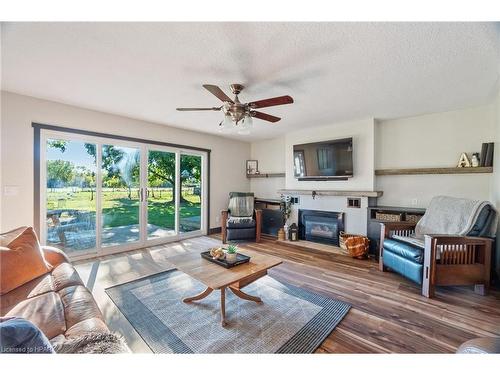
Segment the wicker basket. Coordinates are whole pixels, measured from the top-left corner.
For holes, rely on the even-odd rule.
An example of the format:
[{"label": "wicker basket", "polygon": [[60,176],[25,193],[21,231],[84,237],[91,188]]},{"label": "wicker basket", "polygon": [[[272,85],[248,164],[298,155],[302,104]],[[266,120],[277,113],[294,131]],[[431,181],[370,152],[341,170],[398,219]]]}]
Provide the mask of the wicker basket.
[{"label": "wicker basket", "polygon": [[347,238],[357,236],[356,234],[349,234],[342,231],[340,231],[339,236],[339,244],[342,249],[345,250],[346,255],[347,253],[347,247],[345,243],[345,241]]},{"label": "wicker basket", "polygon": [[406,214],[405,221],[413,223],[417,223],[422,217],[424,215],[418,214]]},{"label": "wicker basket", "polygon": [[348,251],[348,255],[354,258],[361,259],[365,259],[368,253],[369,249],[369,240],[366,236],[356,235],[346,239],[346,246]]},{"label": "wicker basket", "polygon": [[394,213],[380,212],[376,212],[375,216],[376,220],[384,221],[389,222],[395,222],[402,221],[402,214],[400,213]]}]

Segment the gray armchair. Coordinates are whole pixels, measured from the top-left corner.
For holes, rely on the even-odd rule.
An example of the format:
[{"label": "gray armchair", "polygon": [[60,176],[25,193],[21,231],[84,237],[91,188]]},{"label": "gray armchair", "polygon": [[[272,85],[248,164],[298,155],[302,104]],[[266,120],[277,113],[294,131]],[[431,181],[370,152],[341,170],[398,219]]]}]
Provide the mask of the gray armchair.
[{"label": "gray armchair", "polygon": [[231,192],[230,195],[228,210],[223,210],[221,213],[221,221],[222,243],[233,240],[255,239],[256,242],[260,242],[261,232],[262,211],[254,209],[254,193]]}]

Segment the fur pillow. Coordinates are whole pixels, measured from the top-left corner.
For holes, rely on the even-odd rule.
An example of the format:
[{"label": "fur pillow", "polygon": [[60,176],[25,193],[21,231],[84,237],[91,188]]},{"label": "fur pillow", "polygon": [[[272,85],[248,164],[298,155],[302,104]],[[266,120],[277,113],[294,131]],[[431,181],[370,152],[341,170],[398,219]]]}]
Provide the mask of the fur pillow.
[{"label": "fur pillow", "polygon": [[27,227],[5,246],[0,247],[0,295],[3,295],[24,284],[51,271],[51,266],[45,261],[42,250],[35,232],[32,227]]},{"label": "fur pillow", "polygon": [[85,335],[72,338],[53,344],[56,353],[61,354],[109,354],[130,353],[130,350],[126,344],[124,338],[113,333],[91,333]]}]

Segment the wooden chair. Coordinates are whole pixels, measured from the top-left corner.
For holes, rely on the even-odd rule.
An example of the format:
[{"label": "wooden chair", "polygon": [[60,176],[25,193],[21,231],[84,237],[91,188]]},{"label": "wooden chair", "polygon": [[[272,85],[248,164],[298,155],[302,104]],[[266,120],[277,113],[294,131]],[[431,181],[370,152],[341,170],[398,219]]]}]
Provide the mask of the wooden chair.
[{"label": "wooden chair", "polygon": [[243,220],[241,223],[231,220],[231,209],[221,211],[221,224],[222,242],[226,244],[228,240],[236,240],[255,239],[256,242],[260,242],[261,234],[262,211],[258,209],[254,209],[253,205],[254,201],[253,193],[230,193],[230,200],[240,198],[247,199],[251,198],[246,214],[254,213],[251,220]]},{"label": "wooden chair", "polygon": [[[425,235],[425,247],[423,251],[422,276],[422,295],[429,297],[434,297],[436,286],[466,285],[474,285],[474,291],[479,294],[484,294],[490,283],[492,245],[493,240],[489,238],[479,237],[443,235]],[[384,242],[396,236],[408,236],[414,233],[416,224],[403,222],[381,223],[381,234],[379,264],[380,271],[386,271],[388,262],[384,262]],[[404,276],[404,271],[397,271]],[[413,265],[406,263],[411,267]]]}]

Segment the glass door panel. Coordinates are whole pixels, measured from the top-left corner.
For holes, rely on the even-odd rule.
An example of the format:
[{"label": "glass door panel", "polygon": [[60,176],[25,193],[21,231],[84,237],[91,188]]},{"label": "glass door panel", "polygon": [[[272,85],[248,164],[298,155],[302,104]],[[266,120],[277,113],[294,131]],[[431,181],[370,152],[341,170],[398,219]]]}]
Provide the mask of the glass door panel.
[{"label": "glass door panel", "polygon": [[204,164],[206,160],[204,154],[195,154],[184,150],[142,143],[135,143],[94,136],[80,137],[82,135],[62,134],[48,131],[41,136],[40,191],[40,237],[46,244],[58,247],[73,257],[84,258],[90,254],[103,254],[132,249],[177,239],[182,234],[196,235],[205,229],[205,189]]},{"label": "glass door panel", "polygon": [[111,145],[102,145],[101,168],[102,173],[101,194],[102,225],[101,242],[102,247],[115,246],[140,241],[140,207],[141,197],[140,174],[140,148],[126,147]]},{"label": "glass door panel", "polygon": [[202,170],[202,157],[199,155],[180,154],[180,180],[181,184],[180,195],[179,226],[179,232],[184,233],[199,230],[201,229],[201,208],[202,186],[201,182]]},{"label": "glass door panel", "polygon": [[96,248],[96,144],[62,139],[47,139],[45,146],[45,221],[45,238],[48,245],[55,246],[72,255],[87,253],[91,250]]},{"label": "glass door panel", "polygon": [[147,177],[147,229],[148,239],[154,239],[176,235],[175,224],[176,210],[175,195],[176,171],[176,154],[173,152],[150,150],[148,152]]}]

